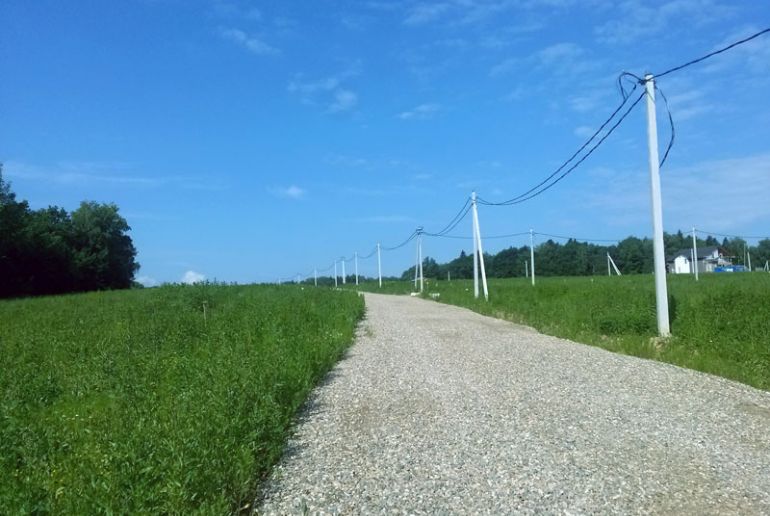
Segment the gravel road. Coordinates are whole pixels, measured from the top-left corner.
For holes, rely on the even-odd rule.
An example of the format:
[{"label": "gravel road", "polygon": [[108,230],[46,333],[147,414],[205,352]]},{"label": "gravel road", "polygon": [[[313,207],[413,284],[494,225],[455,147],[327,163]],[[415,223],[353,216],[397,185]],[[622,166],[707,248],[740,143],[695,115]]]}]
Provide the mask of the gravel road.
[{"label": "gravel road", "polygon": [[464,309],[415,298],[366,294],[367,315],[354,346],[307,402],[282,462],[277,466],[262,495],[258,513],[275,514],[770,514],[770,393],[708,375],[663,364],[620,355],[538,333],[531,329],[486,317]]}]

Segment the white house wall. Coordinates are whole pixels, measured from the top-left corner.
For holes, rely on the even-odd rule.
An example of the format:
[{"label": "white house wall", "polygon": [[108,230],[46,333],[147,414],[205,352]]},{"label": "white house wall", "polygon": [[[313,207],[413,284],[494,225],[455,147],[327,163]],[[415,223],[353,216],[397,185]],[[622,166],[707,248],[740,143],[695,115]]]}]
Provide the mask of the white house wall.
[{"label": "white house wall", "polygon": [[692,272],[690,260],[683,256],[679,256],[674,259],[674,273],[679,274],[688,274]]}]

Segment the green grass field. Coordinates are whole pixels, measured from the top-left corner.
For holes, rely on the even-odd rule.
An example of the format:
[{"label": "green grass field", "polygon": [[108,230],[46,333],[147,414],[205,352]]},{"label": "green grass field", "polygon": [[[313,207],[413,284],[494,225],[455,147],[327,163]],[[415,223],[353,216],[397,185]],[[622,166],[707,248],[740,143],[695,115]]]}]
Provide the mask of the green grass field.
[{"label": "green grass field", "polygon": [[176,514],[190,511],[217,514],[235,511],[252,501],[259,481],[280,456],[293,416],[311,389],[350,346],[356,324],[364,311],[363,302],[355,293],[296,287],[198,285],[97,293],[0,302],[0,514],[48,513],[63,514],[124,513]]},{"label": "green grass field", "polygon": [[[489,284],[489,302],[473,299],[473,281],[428,281],[425,293],[440,292],[440,301],[466,307],[478,312],[534,327],[544,333],[595,345],[613,351],[667,362],[729,378],[770,391],[770,273],[742,273],[738,274],[702,274],[699,283],[690,275],[670,275],[668,279],[672,337],[667,343],[653,340],[657,333],[653,276],[649,275],[605,277],[538,278],[534,288],[527,279],[490,279]],[[390,282],[383,285],[381,292],[399,294],[411,292],[414,286],[409,282]],[[380,291],[374,282],[361,285],[361,290]]]}]

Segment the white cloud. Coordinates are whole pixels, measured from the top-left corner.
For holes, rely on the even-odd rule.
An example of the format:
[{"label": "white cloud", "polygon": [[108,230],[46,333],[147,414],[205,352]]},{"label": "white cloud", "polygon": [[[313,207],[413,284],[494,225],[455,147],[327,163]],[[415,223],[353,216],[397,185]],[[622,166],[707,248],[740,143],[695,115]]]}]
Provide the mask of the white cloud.
[{"label": "white cloud", "polygon": [[191,270],[187,270],[184,274],[181,279],[181,283],[190,284],[199,283],[205,281],[206,277],[202,274]]},{"label": "white cloud", "polygon": [[591,58],[583,47],[571,42],[562,42],[545,47],[525,57],[513,57],[504,59],[490,69],[489,76],[496,77],[512,74],[520,71],[530,73],[534,71],[546,72],[552,75],[569,78],[597,70],[601,64],[601,60]]},{"label": "white cloud", "polygon": [[342,79],[338,76],[332,76],[314,81],[303,82],[298,80],[291,81],[287,87],[287,90],[291,93],[299,93],[303,95],[312,95],[319,92],[327,92],[336,89],[339,85]]},{"label": "white cloud", "polygon": [[370,160],[360,157],[336,154],[325,157],[324,161],[328,164],[335,166],[358,168],[363,168],[371,166]]},{"label": "white cloud", "polygon": [[[770,223],[770,205],[767,201],[770,197],[770,153],[735,158],[705,161],[687,166],[661,169],[662,189],[665,228],[669,230],[694,226],[707,230],[749,235],[759,223],[764,228]],[[646,170],[628,171],[613,171],[603,168],[599,174],[592,174],[596,181],[585,194],[586,200],[583,204],[606,213],[605,220],[612,224],[645,223],[650,220],[649,179]]]},{"label": "white cloud", "polygon": [[114,163],[80,162],[60,162],[53,166],[41,166],[15,161],[9,161],[5,163],[4,172],[10,178],[49,181],[67,185],[78,185],[96,183],[102,183],[122,185],[151,186],[158,186],[168,182],[171,178],[159,177],[143,177],[131,172],[126,164]]},{"label": "white cloud", "polygon": [[299,200],[305,197],[307,193],[306,190],[295,185],[293,185],[286,187],[277,187],[269,189],[270,193],[277,197],[286,198],[295,200]]},{"label": "white cloud", "polygon": [[159,285],[159,282],[154,278],[147,276],[137,276],[136,281],[146,287],[154,287]]},{"label": "white cloud", "polygon": [[434,103],[424,103],[408,111],[404,111],[396,116],[403,120],[424,120],[432,118],[437,113],[441,110],[441,105]]},{"label": "white cloud", "polygon": [[451,7],[451,5],[447,3],[420,3],[411,8],[407,14],[407,16],[404,20],[404,25],[422,25],[437,20],[449,11]]},{"label": "white cloud", "polygon": [[249,34],[237,28],[224,28],[220,30],[220,35],[225,39],[233,42],[245,48],[254,54],[263,56],[270,55],[275,55],[281,53],[278,49],[266,43],[257,37]]},{"label": "white cloud", "polygon": [[359,63],[353,63],[348,69],[338,74],[332,75],[315,80],[306,80],[300,75],[290,82],[287,87],[288,92],[299,97],[302,102],[309,105],[325,105],[327,113],[333,114],[352,110],[358,103],[358,95],[350,88],[343,84],[360,73],[360,67]]},{"label": "white cloud", "polygon": [[336,91],[334,95],[334,99],[328,109],[329,113],[337,113],[351,110],[358,104],[358,98],[357,94],[349,90],[341,90]]},{"label": "white cloud", "polygon": [[142,175],[133,169],[131,165],[126,163],[65,161],[50,165],[39,165],[16,161],[7,161],[4,167],[4,172],[8,178],[54,183],[67,187],[76,187],[111,186],[123,188],[130,187],[136,187],[155,188],[172,186],[184,189],[209,191],[216,190],[225,190],[226,186],[218,180],[180,176],[150,176]]},{"label": "white cloud", "polygon": [[[617,19],[609,21],[595,28],[595,33],[599,41],[610,44],[623,43],[631,43],[647,36],[655,35],[677,26],[696,27],[724,19],[732,13],[733,8],[724,6],[713,0],[671,0],[660,5],[652,5],[648,2],[641,0],[626,0],[617,6],[620,15]],[[686,24],[681,21],[687,20]]]},{"label": "white cloud", "polygon": [[593,135],[596,130],[588,126],[580,126],[575,128],[573,132],[576,137],[583,138],[587,138]]},{"label": "white cloud", "polygon": [[357,218],[358,222],[369,223],[396,223],[413,222],[416,220],[411,217],[404,215],[381,215],[377,216],[366,217],[358,219]]},{"label": "white cloud", "polygon": [[608,95],[607,90],[600,90],[596,89],[590,93],[579,95],[575,95],[568,98],[568,104],[575,112],[584,113],[594,111],[605,105]]}]

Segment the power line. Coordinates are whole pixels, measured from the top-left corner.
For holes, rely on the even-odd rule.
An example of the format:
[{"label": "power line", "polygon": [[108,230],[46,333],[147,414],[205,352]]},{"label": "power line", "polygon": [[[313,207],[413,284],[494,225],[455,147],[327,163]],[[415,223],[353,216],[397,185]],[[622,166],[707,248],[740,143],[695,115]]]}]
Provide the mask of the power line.
[{"label": "power line", "polygon": [[411,241],[417,236],[418,232],[416,230],[412,232],[412,233],[406,240],[399,244],[395,246],[391,247],[384,247],[386,246],[381,247],[382,250],[387,251],[391,251],[396,250],[406,245]]},{"label": "power line", "polygon": [[443,236],[452,231],[465,217],[470,210],[471,209],[470,198],[467,198],[464,205],[451,221],[440,231],[435,233],[423,232],[426,236],[439,237]]},{"label": "power line", "polygon": [[[521,200],[527,200],[529,195],[545,185],[558,174],[584,150],[591,144],[594,140],[625,106],[629,99],[631,94],[639,87],[639,83],[635,83],[633,88],[629,94],[625,95],[621,103],[581,147],[576,151],[552,173],[539,183],[525,192],[513,198],[502,202],[494,203],[481,199],[477,199],[480,203],[488,205],[510,205],[517,204]],[[614,129],[614,126],[607,135],[599,141],[600,145]],[[553,184],[543,189],[545,191],[557,183],[561,179],[557,179]],[[570,172],[577,167],[572,167],[566,173]],[[638,99],[632,107],[636,105],[640,99]],[[597,147],[595,146],[588,155]],[[625,114],[621,119],[621,121],[625,118]]]},{"label": "power line", "polygon": [[359,260],[365,260],[373,256],[377,251],[377,246],[375,246],[369,254],[365,256],[358,256]]},{"label": "power line", "polygon": [[[518,237],[518,236],[529,235],[529,232],[520,232],[522,233],[517,233],[501,235],[484,236],[481,240],[487,240],[507,238]],[[454,235],[428,235],[443,238],[458,239],[469,240],[473,238],[472,236]]]},{"label": "power line", "polygon": [[[642,99],[646,93],[642,93],[631,105],[617,121],[599,141],[582,157],[563,173],[555,180],[546,186],[528,195],[524,194],[510,200],[496,203],[491,202],[481,199],[477,199],[479,203],[492,206],[506,206],[519,204],[538,196],[542,194],[557,184],[586,160],[615,130],[619,126]],[[626,104],[624,100],[620,107]],[[536,189],[532,189],[528,192],[531,192]],[[546,183],[542,181],[541,185]]]},{"label": "power line", "polygon": [[534,232],[535,235],[545,236],[547,237],[568,240],[572,240],[586,242],[594,242],[617,243],[621,241],[617,239],[599,239],[585,238],[566,236]]},{"label": "power line", "polygon": [[738,235],[724,234],[700,230],[696,229],[695,232],[709,236],[719,236],[729,238],[754,239],[762,240],[766,239],[770,239],[770,236],[754,236]]},{"label": "power line", "polygon": [[666,96],[662,90],[658,86],[657,81],[655,84],[655,88],[660,94],[664,101],[664,104],[666,109],[670,127],[670,137],[669,142],[666,149],[663,157],[660,162],[659,166],[662,167],[666,161],[674,143],[675,137],[675,129],[672,115],[668,101]]},{"label": "power line", "polygon": [[716,55],[720,54],[735,47],[746,43],[765,34],[770,32],[770,28],[766,28],[748,37],[733,43],[725,47],[675,67],[658,74],[653,74],[653,77],[656,79],[688,67],[701,62]]},{"label": "power line", "polygon": [[[502,202],[490,202],[478,197],[476,202],[491,206],[505,206],[519,204],[538,196],[552,188],[584,162],[614,131],[625,119],[646,94],[642,93],[600,139],[586,153],[564,172],[561,172],[585,150],[612,121],[623,108],[639,86],[646,83],[649,79],[643,79],[630,72],[622,72],[617,79],[619,89],[623,99],[621,103],[584,144],[552,173],[542,181],[522,194]],[[406,245],[420,234],[435,237],[466,239],[472,238],[448,234],[463,220],[471,208],[470,199],[466,198],[464,205],[443,229],[435,233],[424,232],[420,229],[416,230],[403,242],[393,247],[381,247],[382,250],[389,251],[398,249]],[[691,66],[743,44],[770,32],[769,27],[750,36],[703,56],[657,74],[653,74],[651,78],[656,79]],[[664,100],[671,131],[671,136],[660,165],[665,163],[673,146],[675,138],[675,128],[668,100],[664,93],[656,84],[655,88]],[[718,236],[738,238],[764,239],[770,237],[747,236],[745,237],[715,233],[709,233]],[[523,234],[515,234],[490,236],[485,239],[509,238]],[[592,242],[618,242],[618,240],[588,239],[574,239]],[[626,91],[623,81],[632,81],[633,87],[630,91]],[[572,239],[568,237],[538,233],[539,235],[559,238]],[[362,260],[370,257],[376,252],[376,248]],[[343,263],[352,260],[343,258]],[[322,272],[329,270],[330,266]]]}]

